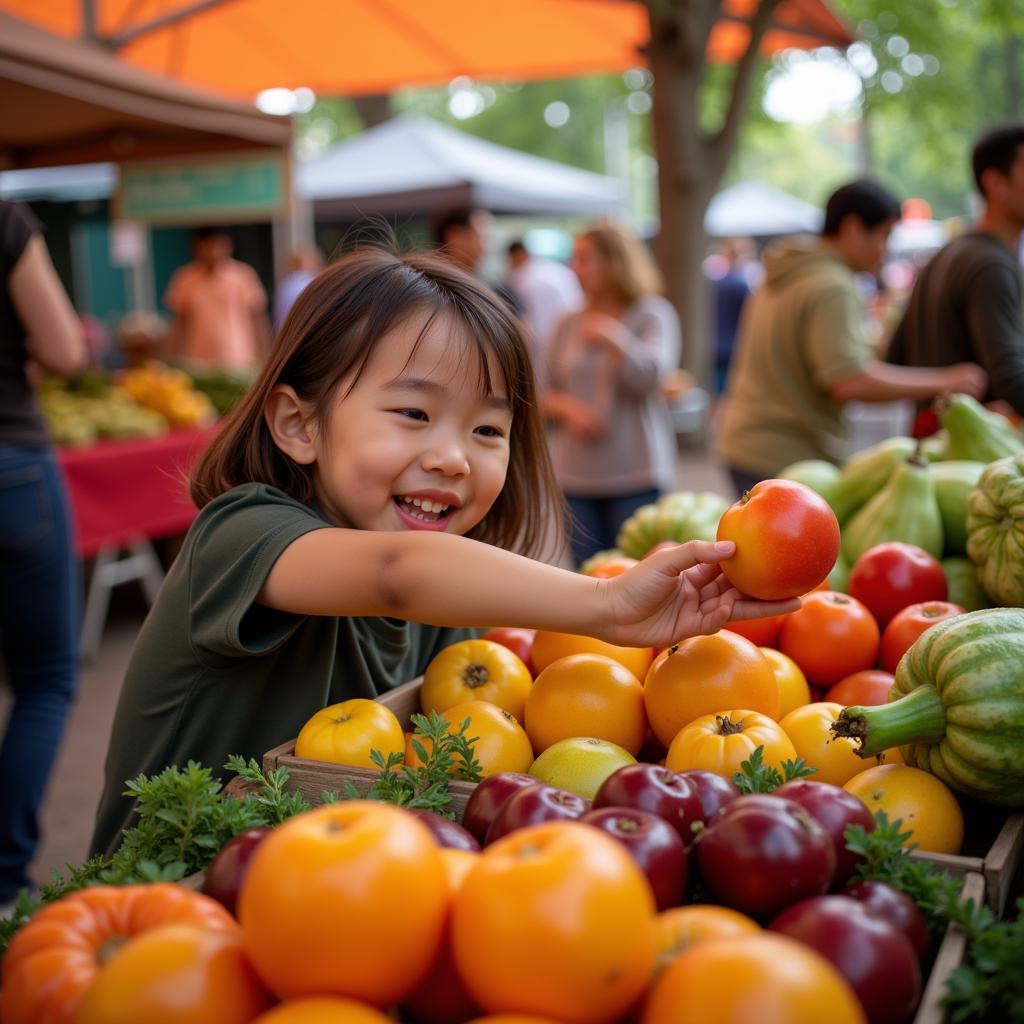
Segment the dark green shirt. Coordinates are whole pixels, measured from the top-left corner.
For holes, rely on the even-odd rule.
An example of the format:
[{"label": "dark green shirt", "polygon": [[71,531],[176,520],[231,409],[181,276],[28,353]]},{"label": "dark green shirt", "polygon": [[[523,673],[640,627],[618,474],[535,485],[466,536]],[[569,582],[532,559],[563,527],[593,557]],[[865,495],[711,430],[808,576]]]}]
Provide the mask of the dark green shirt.
[{"label": "dark green shirt", "polygon": [[133,801],[123,796],[125,781],[194,759],[223,777],[223,767],[230,753],[261,760],[266,751],[294,737],[316,709],[354,697],[372,698],[419,675],[440,648],[476,633],[377,617],[336,618],[285,613],[254,603],[277,559],[290,544],[305,533],[331,526],[321,514],[272,487],[249,483],[229,491],[206,506],[194,522],[135,643],[115,716],[92,852],[108,852],[119,844],[121,830],[129,825]]}]

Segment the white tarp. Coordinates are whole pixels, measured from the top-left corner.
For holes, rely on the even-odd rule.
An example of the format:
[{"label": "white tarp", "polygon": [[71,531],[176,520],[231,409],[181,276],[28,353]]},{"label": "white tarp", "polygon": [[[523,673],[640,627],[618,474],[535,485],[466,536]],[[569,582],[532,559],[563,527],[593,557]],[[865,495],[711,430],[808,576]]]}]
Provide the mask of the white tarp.
[{"label": "white tarp", "polygon": [[716,194],[710,203],[705,215],[705,229],[710,237],[721,238],[738,236],[763,237],[803,233],[818,233],[824,220],[822,211],[809,203],[760,181],[751,180],[736,184]]}]

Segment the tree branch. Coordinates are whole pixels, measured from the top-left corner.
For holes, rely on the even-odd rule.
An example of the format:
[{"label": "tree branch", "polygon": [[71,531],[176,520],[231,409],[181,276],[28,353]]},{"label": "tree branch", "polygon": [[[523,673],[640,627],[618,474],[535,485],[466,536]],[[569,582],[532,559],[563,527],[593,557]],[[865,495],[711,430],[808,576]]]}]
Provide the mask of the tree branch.
[{"label": "tree branch", "polygon": [[780,0],[761,0],[758,10],[750,22],[750,36],[747,48],[737,65],[733,79],[729,104],[720,130],[708,139],[708,151],[716,175],[721,175],[734,148],[749,92],[758,62],[760,46]]}]

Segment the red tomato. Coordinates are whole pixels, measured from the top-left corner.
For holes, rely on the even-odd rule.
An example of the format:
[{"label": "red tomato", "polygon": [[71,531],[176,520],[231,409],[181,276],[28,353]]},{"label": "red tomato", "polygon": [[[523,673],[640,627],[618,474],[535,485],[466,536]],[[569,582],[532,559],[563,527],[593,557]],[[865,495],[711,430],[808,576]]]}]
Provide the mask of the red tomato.
[{"label": "red tomato", "polygon": [[857,600],[847,595],[829,591],[820,591],[805,595],[801,609],[786,616],[780,634],[779,649],[793,659],[803,671],[809,682],[819,686],[830,686],[851,673],[875,666],[879,644],[879,629],[871,613]]},{"label": "red tomato", "polygon": [[847,706],[875,706],[887,703],[889,691],[894,683],[894,675],[890,672],[874,669],[868,669],[853,673],[830,688],[824,697],[824,701],[837,703]]},{"label": "red tomato", "polygon": [[515,653],[526,665],[533,677],[537,674],[532,659],[532,650],[536,630],[532,629],[511,627],[495,627],[484,633],[481,639],[489,640],[502,645]]},{"label": "red tomato", "polygon": [[943,620],[964,613],[964,608],[951,602],[939,601],[930,601],[911,605],[903,609],[887,626],[881,640],[879,663],[883,670],[894,673],[902,656],[929,627]]},{"label": "red tomato", "polygon": [[779,615],[745,620],[728,622],[725,628],[744,637],[760,647],[774,647],[780,631],[785,616]]},{"label": "red tomato", "polygon": [[925,550],[914,545],[898,542],[887,542],[872,547],[861,555],[854,564],[849,575],[848,593],[864,604],[872,613],[883,631],[896,614],[909,605],[929,601],[945,601],[948,593],[948,583],[940,562]]},{"label": "red tomato", "polygon": [[810,488],[794,481],[773,479],[760,482],[726,510],[718,524],[717,541],[730,540],[736,543],[736,553],[722,564],[722,571],[731,583],[744,594],[763,600],[785,599],[805,594],[826,578],[837,560],[840,544],[840,529],[835,515],[823,498]]}]

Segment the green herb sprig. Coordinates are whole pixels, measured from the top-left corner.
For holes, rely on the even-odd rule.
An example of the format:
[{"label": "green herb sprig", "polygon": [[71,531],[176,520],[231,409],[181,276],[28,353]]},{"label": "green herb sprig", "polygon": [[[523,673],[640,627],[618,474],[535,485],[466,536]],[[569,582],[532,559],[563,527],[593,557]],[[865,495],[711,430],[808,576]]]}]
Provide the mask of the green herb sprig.
[{"label": "green herb sprig", "polygon": [[786,782],[812,775],[819,770],[815,767],[810,765],[801,758],[787,759],[781,763],[781,771],[764,762],[764,747],[760,744],[753,752],[749,758],[741,763],[740,770],[733,774],[732,780],[741,794],[770,793]]}]

